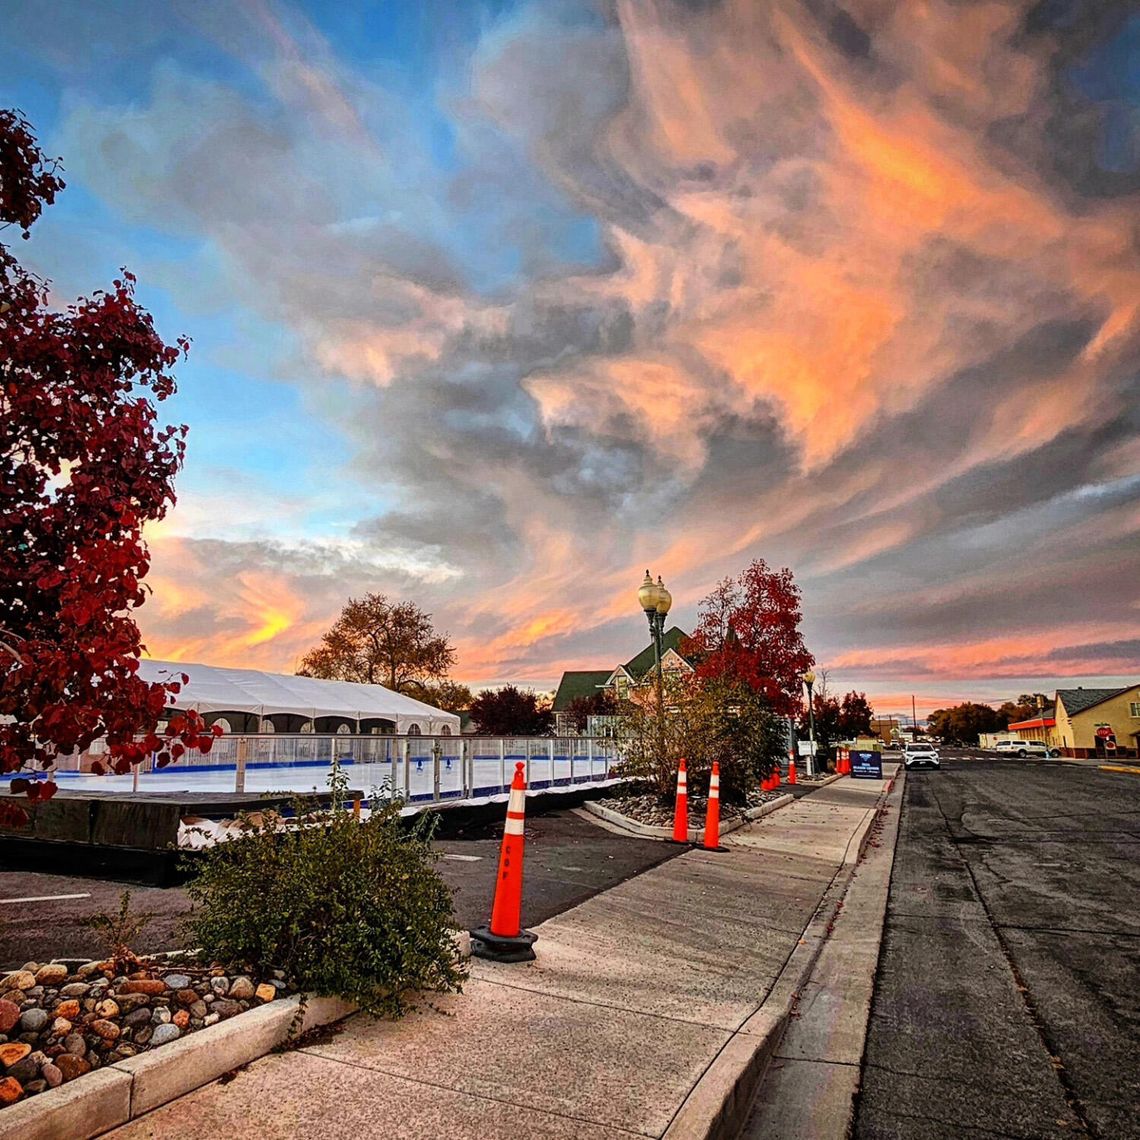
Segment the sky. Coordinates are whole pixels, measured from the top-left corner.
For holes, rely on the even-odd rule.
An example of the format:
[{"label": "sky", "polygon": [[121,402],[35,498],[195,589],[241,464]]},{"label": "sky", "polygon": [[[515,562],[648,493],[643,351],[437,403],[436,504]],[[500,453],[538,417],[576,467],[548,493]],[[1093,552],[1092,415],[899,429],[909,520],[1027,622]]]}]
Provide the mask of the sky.
[{"label": "sky", "polygon": [[834,690],[866,690],[880,713],[1048,691],[1060,684],[1124,684],[1140,670],[1140,5],[1117,0],[915,0],[536,0],[309,0],[0,0],[0,104],[23,108],[49,154],[62,155],[68,188],[17,251],[66,304],[130,268],[162,334],[194,340],[165,417],[191,426],[176,508],[149,531],[152,596],[137,616],[153,657],[291,671],[349,599],[373,590],[419,603],[457,646],[459,680],[554,687],[563,669],[611,667],[649,640],[635,594],[647,567],[671,587],[675,623],[692,629],[701,597],[755,558],[792,569],[803,595],[805,637]]}]

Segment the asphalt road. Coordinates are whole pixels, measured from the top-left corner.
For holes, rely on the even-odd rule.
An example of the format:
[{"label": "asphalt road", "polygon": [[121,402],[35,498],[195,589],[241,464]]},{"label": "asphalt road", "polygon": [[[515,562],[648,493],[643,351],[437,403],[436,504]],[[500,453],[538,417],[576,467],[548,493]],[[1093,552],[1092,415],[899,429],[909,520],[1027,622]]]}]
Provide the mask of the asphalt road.
[{"label": "asphalt road", "polygon": [[1096,1137],[1117,1140],[1140,1137],[1140,778],[1055,762],[946,758],[942,771],[908,773],[857,1107],[855,1135],[859,1140],[978,1137]]},{"label": "asphalt road", "polygon": [[[179,921],[190,905],[183,889],[140,886],[94,878],[5,871],[0,872],[0,969],[15,969],[27,961],[45,961],[51,958],[93,956],[103,951],[98,941],[82,924],[83,918],[102,912],[117,912],[122,891],[131,890],[131,910],[156,914],[139,939],[138,951],[153,952],[185,946]],[[563,810],[527,817],[524,872],[523,923],[534,925],[579,903],[594,894],[677,855],[681,849],[666,844],[616,835]],[[489,920],[502,824],[481,828],[468,838],[441,840],[435,845],[444,857],[435,865],[452,890],[457,924],[468,929]],[[82,895],[68,900],[60,895]]]}]

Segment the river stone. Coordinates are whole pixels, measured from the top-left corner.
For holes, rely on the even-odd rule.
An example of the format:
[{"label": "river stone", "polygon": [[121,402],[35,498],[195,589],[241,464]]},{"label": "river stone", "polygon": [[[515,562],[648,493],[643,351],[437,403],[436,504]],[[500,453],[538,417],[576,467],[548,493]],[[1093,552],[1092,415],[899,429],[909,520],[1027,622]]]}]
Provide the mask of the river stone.
[{"label": "river stone", "polygon": [[219,999],[211,1008],[213,1013],[218,1014],[221,1019],[225,1019],[234,1016],[242,1011],[242,1007],[235,1001],[227,999]]},{"label": "river stone", "polygon": [[92,1031],[105,1041],[114,1041],[120,1036],[121,1032],[119,1025],[114,1022],[104,1019],[98,1019],[93,1021],[90,1027]]},{"label": "river stone", "polygon": [[277,994],[277,990],[273,984],[264,983],[257,986],[255,993],[256,997],[265,1004],[274,1000]]},{"label": "river stone", "polygon": [[62,1037],[70,1033],[73,1027],[73,1023],[68,1019],[61,1017],[57,1017],[53,1022],[50,1028],[50,1035],[54,1037]]},{"label": "river stone", "polygon": [[216,996],[223,997],[228,993],[230,984],[228,979],[224,977],[212,977],[209,982],[210,988]]},{"label": "river stone", "polygon": [[239,976],[235,978],[230,986],[228,996],[236,1000],[249,1000],[254,996],[255,988],[250,978],[246,976]]},{"label": "river stone", "polygon": [[132,1028],[147,1024],[151,1021],[151,1011],[147,1008],[139,1008],[133,1010],[122,1019],[124,1025]]},{"label": "river stone", "polygon": [[0,981],[0,992],[10,990],[19,990],[24,991],[35,986],[35,976],[30,972],[22,970],[9,973]]},{"label": "river stone", "polygon": [[156,1025],[169,1023],[171,1020],[171,1014],[169,1009],[165,1007],[158,1007],[153,1010],[151,1018],[152,1023]]},{"label": "river stone", "polygon": [[127,994],[121,995],[117,998],[121,1013],[126,1013],[144,1007],[149,1007],[150,996],[142,994]]},{"label": "river stone", "polygon": [[222,1019],[218,1013],[209,1013],[203,1020],[203,1026],[207,1027],[217,1023]]},{"label": "river stone", "polygon": [[0,999],[0,1033],[7,1034],[16,1024],[20,1019],[20,1009],[18,1005],[11,1001]]},{"label": "river stone", "polygon": [[65,1082],[73,1079],[90,1071],[92,1066],[84,1057],[71,1053],[61,1054],[55,1063]]},{"label": "river stone", "polygon": [[168,1023],[157,1025],[152,1034],[150,1043],[152,1047],[168,1043],[177,1039],[181,1036],[181,1031],[176,1025]]},{"label": "river stone", "polygon": [[191,986],[192,980],[189,975],[178,973],[172,973],[165,975],[164,981],[171,990],[180,990],[185,989]]},{"label": "river stone", "polygon": [[63,1082],[63,1076],[61,1071],[56,1064],[49,1061],[42,1066],[41,1071],[41,1075],[45,1080],[49,1087],[57,1087]]},{"label": "river stone", "polygon": [[184,1006],[189,1006],[198,1001],[199,997],[198,993],[192,987],[186,987],[178,990],[176,996],[179,1003]]},{"label": "river stone", "polygon": [[0,1106],[7,1106],[21,1099],[24,1095],[24,1090],[20,1083],[16,1080],[10,1077],[5,1077],[0,1082]]},{"label": "river stone", "polygon": [[55,1016],[72,1020],[79,1016],[80,1010],[80,1002],[72,997],[59,1003],[56,1007],[54,1011]]},{"label": "river stone", "polygon": [[41,1053],[36,1052],[29,1055],[7,1068],[6,1075],[19,1081],[23,1084],[39,1077],[41,1064],[46,1060],[45,1056]]},{"label": "river stone", "polygon": [[39,968],[34,975],[36,983],[46,986],[57,986],[66,982],[69,975],[69,969],[63,964],[48,964]]},{"label": "river stone", "polygon": [[119,986],[119,992],[125,994],[159,995],[165,992],[167,987],[165,982],[157,979],[145,979],[140,979],[125,981]]},{"label": "river stone", "polygon": [[24,1032],[37,1033],[47,1024],[50,1016],[45,1009],[33,1008],[24,1012],[20,1019],[21,1028]]},{"label": "river stone", "polygon": [[21,1061],[32,1052],[31,1045],[24,1043],[9,1043],[0,1046],[0,1064],[7,1068]]},{"label": "river stone", "polygon": [[190,1014],[193,1019],[202,1019],[206,1017],[209,1009],[205,1002],[198,1000],[189,1006],[189,1010]]},{"label": "river stone", "polygon": [[145,1046],[150,1042],[154,1027],[148,1024],[134,1031],[133,1036],[134,1043],[139,1046]]},{"label": "river stone", "polygon": [[81,998],[87,995],[88,991],[92,988],[90,983],[82,982],[74,982],[63,986],[60,990],[60,996],[67,998]]},{"label": "river stone", "polygon": [[87,1052],[87,1044],[82,1034],[78,1033],[71,1033],[64,1039],[63,1046],[66,1053],[81,1057]]},{"label": "river stone", "polygon": [[112,999],[105,999],[97,1004],[95,1011],[100,1018],[109,1019],[119,1016],[120,1012],[120,1007],[117,1002]]}]

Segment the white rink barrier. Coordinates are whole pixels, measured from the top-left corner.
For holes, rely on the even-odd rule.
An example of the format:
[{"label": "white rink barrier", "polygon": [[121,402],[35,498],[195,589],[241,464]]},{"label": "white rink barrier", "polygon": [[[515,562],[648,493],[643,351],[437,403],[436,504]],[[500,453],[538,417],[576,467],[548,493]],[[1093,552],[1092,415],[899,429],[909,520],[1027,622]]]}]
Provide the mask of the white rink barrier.
[{"label": "white rink barrier", "polygon": [[474,799],[508,792],[516,762],[524,763],[528,789],[536,790],[607,781],[618,758],[616,740],[600,737],[525,737],[274,734],[243,735],[228,734],[216,739],[209,754],[189,753],[162,769],[155,766],[153,755],[124,775],[91,773],[91,765],[107,758],[87,753],[59,758],[53,775],[61,789],[158,793],[171,792],[234,792],[261,793],[326,791],[334,755],[352,786],[370,797],[374,789],[411,803]]}]

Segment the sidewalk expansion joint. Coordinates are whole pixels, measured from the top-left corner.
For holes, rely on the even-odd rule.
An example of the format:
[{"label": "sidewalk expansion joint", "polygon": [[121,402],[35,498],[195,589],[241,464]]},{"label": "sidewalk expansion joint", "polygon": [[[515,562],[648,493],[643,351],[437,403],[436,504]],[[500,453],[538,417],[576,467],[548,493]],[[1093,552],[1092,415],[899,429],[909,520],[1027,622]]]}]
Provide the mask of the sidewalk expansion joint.
[{"label": "sidewalk expansion joint", "polygon": [[710,1025],[707,1020],[680,1017],[673,1015],[634,1008],[630,1006],[598,1001],[559,993],[509,982],[500,981],[480,976],[471,980],[499,986],[521,992],[532,993],[555,1000],[568,1002],[573,1004],[628,1013],[648,1018],[667,1021],[679,1024],[694,1025],[732,1035],[736,1030],[722,1026]]},{"label": "sidewalk expansion joint", "polygon": [[346,1067],[394,1079],[491,1103],[506,1105],[535,1113],[606,1129],[616,1135],[642,1138],[655,1137],[655,1133],[632,1131],[606,1121],[582,1117],[520,1101],[490,1095],[383,1069],[379,1069],[343,1058],[331,1057],[307,1048],[294,1050],[319,1060],[342,1065]]}]

